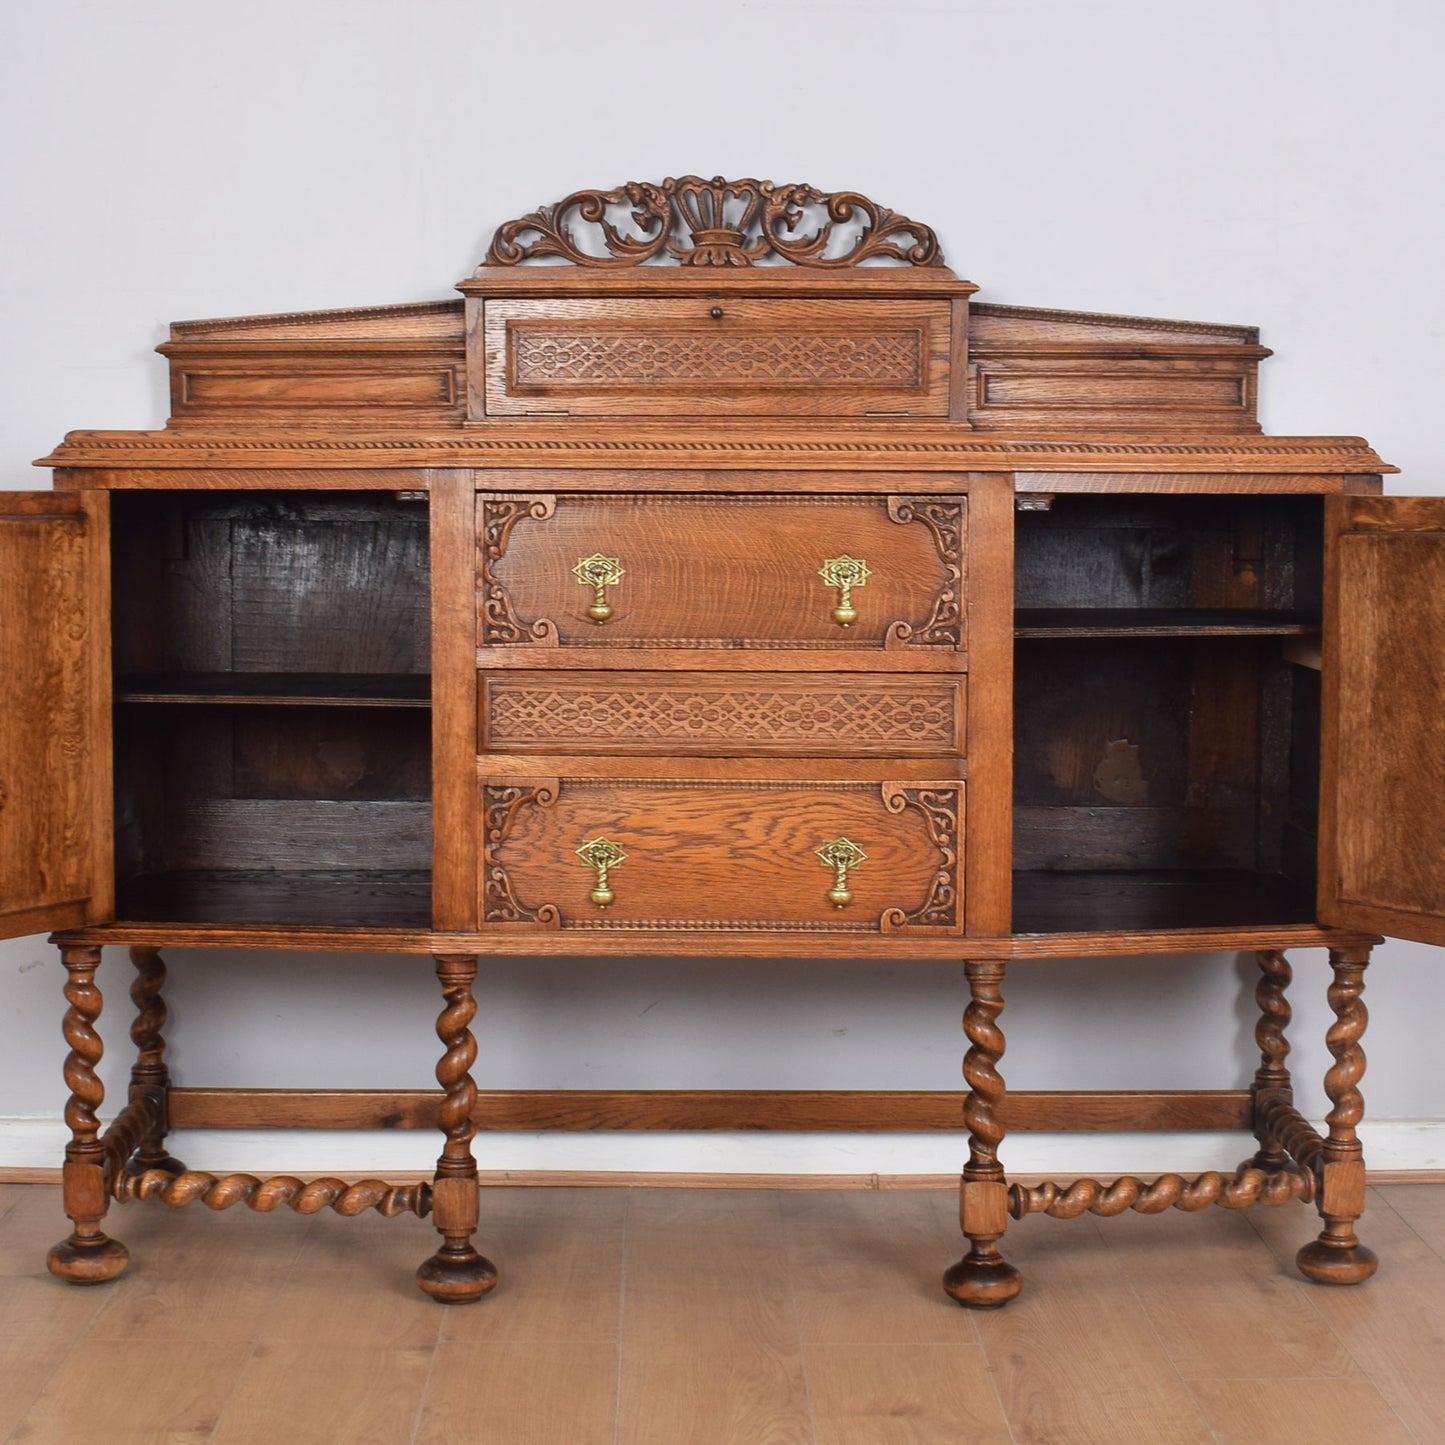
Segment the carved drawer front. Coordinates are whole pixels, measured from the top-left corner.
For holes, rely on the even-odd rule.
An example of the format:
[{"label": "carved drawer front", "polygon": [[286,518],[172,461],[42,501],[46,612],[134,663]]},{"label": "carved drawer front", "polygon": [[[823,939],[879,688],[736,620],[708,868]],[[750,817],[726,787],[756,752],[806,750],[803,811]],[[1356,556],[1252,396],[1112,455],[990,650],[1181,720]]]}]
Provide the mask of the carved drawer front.
[{"label": "carved drawer front", "polygon": [[882,413],[945,417],[948,410],[950,307],[945,300],[810,300],[742,298],[720,295],[680,299],[493,300],[485,301],[485,411],[492,416],[565,411],[572,415],[607,416],[659,414],[849,416]]},{"label": "carved drawer front", "polygon": [[563,777],[482,778],[484,825],[481,908],[484,926],[589,930],[770,930],[833,932],[958,932],[962,925],[962,782],[705,781],[690,779]]},{"label": "carved drawer front", "polygon": [[890,677],[877,675],[562,671],[485,673],[479,677],[479,751],[489,752],[729,754],[938,756],[963,752],[966,680],[947,676]]},{"label": "carved drawer front", "polygon": [[966,504],[963,498],[885,497],[679,496],[675,495],[484,497],[479,502],[479,642],[482,647],[523,645],[566,648],[777,648],[877,650],[959,650],[964,641],[963,586]]}]

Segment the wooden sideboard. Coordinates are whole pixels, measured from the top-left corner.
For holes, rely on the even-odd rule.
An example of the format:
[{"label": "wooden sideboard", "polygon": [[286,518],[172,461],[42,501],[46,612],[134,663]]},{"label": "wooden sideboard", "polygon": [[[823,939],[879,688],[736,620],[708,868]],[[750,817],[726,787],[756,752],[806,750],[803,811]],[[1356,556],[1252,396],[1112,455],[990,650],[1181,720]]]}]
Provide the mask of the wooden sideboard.
[{"label": "wooden sideboard", "polygon": [[[576,195],[503,226],[458,301],[176,324],[168,343],[173,417],[164,432],[73,432],[51,457],[55,491],[0,496],[0,930],[56,930],[67,973],[65,1210],[74,1224],[49,1266],[72,1283],[114,1278],[128,1256],[102,1227],[115,1200],[430,1215],[443,1240],[417,1278],[440,1301],[473,1301],[492,1286],[471,1141],[477,1127],[966,1128],[961,1217],[968,1250],[944,1285],[964,1305],[1002,1305],[1021,1285],[999,1248],[1009,1217],[1310,1202],[1324,1223],[1298,1262],[1312,1280],[1354,1283],[1375,1269],[1353,1229],[1365,1196],[1360,1141],[1364,968],[1379,933],[1445,943],[1440,653],[1445,649],[1445,500],[1379,496],[1383,462],[1358,438],[1265,438],[1255,420],[1259,338],[1248,328],[975,304],[927,227],[851,193],[692,177]],[[963,1094],[479,1094],[470,1073],[479,956],[645,954],[967,961]],[[357,1094],[306,1121],[439,1125],[445,1144],[430,1183],[217,1176],[184,1168],[165,1147],[172,1126],[299,1122],[286,1093],[172,1087],[163,1038],[166,946],[362,950],[435,955],[442,998],[438,1094]],[[1257,954],[1260,1067],[1248,1090],[1004,1095],[1002,987],[1010,959],[1219,951]],[[1252,1130],[1251,1155],[1235,1174],[1010,1184],[999,1155],[1006,1128],[1222,1128]],[[1292,1104],[1285,949],[1329,948],[1328,1121],[1321,1133]],[[106,943],[131,947],[135,1059],[128,1098],[103,1127],[96,970]]]}]

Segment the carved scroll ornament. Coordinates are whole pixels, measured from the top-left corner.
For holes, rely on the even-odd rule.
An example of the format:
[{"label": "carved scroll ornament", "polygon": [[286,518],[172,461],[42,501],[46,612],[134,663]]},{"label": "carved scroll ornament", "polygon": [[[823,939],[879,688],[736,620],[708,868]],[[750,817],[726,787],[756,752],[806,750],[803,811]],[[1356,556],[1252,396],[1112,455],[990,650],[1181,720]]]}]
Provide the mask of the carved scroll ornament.
[{"label": "carved scroll ornament", "polygon": [[[670,259],[687,266],[750,266],[771,256],[780,261],[811,268],[844,268],[875,260],[918,266],[943,265],[935,232],[854,192],[826,193],[810,185],[689,175],[657,184],[632,182],[612,191],[581,191],[500,226],[482,266],[509,266],[546,257],[590,267],[629,267]],[[575,222],[590,228],[580,245],[572,230]]]},{"label": "carved scroll ornament", "polygon": [[884,783],[882,791],[885,806],[890,813],[901,814],[912,808],[922,815],[930,841],[940,854],[940,862],[931,882],[928,895],[918,907],[907,911],[896,907],[885,910],[880,921],[881,931],[888,933],[917,928],[962,929],[962,895],[958,885],[958,868],[962,843],[962,797],[958,786],[941,785],[905,786]]}]

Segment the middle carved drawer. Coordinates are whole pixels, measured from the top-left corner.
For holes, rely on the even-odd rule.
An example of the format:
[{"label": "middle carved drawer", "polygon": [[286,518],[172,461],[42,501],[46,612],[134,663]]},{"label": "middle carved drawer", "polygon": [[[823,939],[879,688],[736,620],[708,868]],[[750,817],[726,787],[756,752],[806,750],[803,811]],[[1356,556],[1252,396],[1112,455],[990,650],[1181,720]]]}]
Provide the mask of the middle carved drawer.
[{"label": "middle carved drawer", "polygon": [[964,752],[966,678],[941,674],[917,675],[737,672],[552,671],[483,673],[478,680],[479,753],[548,753],[725,755],[940,756]]}]

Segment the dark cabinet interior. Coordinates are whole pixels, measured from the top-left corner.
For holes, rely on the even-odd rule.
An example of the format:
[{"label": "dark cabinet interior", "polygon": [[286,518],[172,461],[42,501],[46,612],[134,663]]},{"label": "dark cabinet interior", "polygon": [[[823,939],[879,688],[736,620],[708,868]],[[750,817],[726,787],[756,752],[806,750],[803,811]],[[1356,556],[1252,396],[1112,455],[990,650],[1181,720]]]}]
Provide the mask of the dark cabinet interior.
[{"label": "dark cabinet interior", "polygon": [[379,494],[196,493],[116,493],[113,517],[117,910],[123,918],[160,921],[426,927],[430,922],[430,709],[427,509],[425,503]]},{"label": "dark cabinet interior", "polygon": [[1317,656],[1321,606],[1322,510],[1318,497],[1093,495],[1052,497],[1048,510],[1020,511],[1016,536],[1014,930],[1021,933],[1307,923],[1313,916],[1318,825],[1320,694]]}]

